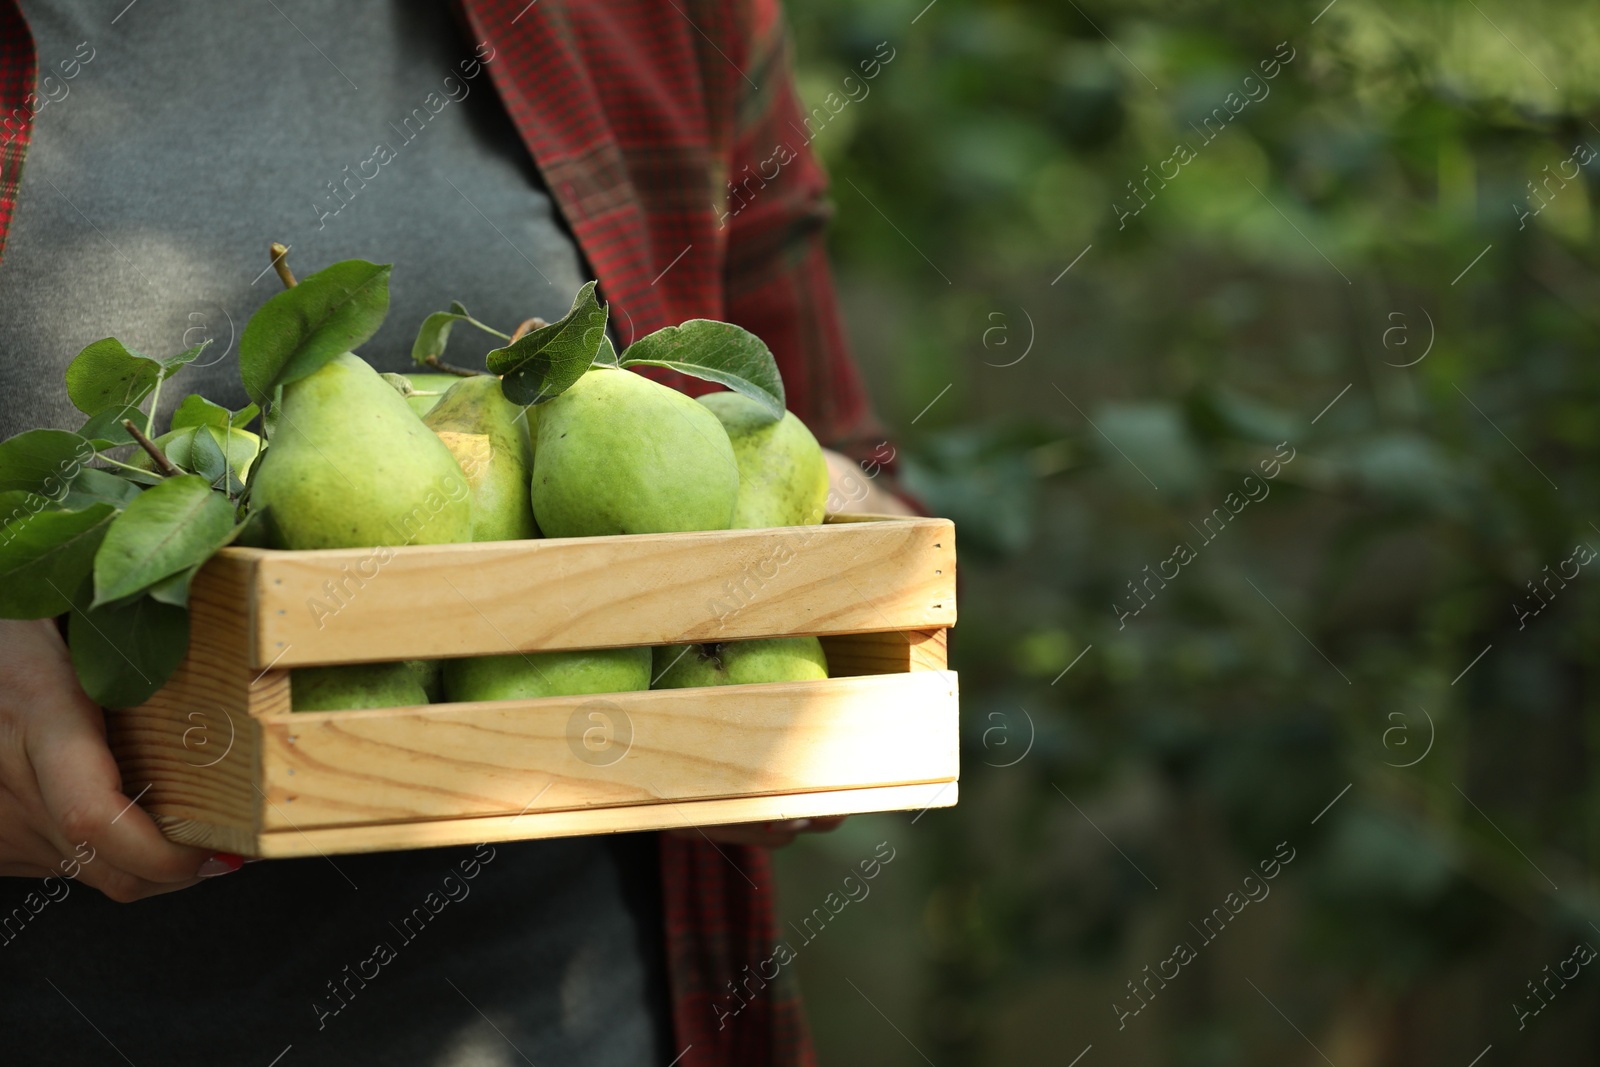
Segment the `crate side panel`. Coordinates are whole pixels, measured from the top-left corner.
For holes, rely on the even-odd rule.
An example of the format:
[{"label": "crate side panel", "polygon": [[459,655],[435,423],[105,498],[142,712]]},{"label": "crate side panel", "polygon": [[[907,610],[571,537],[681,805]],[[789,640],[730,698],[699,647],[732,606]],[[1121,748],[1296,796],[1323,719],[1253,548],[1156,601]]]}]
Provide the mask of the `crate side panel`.
[{"label": "crate side panel", "polygon": [[264,720],[263,775],[267,798],[264,831],[417,819],[495,815],[948,780],[958,776],[957,678],[953,673],[923,672],[912,674],[565,698],[277,716]]},{"label": "crate side panel", "polygon": [[140,806],[159,818],[194,821],[231,834],[253,836],[258,828],[260,730],[251,708],[265,711],[288,710],[287,678],[259,679],[247,663],[250,569],[248,560],[234,558],[209,562],[192,584],[190,603],[190,645],[187,655],[168,682],[142,707],[107,711],[108,742],[118,762],[126,793],[139,796]]},{"label": "crate side panel", "polygon": [[258,855],[269,858],[330,855],[597,834],[663,830],[672,828],[891,811],[917,811],[954,806],[959,798],[959,785],[953,781],[757,797],[700,800],[671,804],[659,804],[347,827],[279,831],[263,834]]},{"label": "crate side panel", "polygon": [[252,662],[259,668],[508,653],[515,651],[655,645],[683,641],[719,641],[784,634],[826,634],[947,627],[955,622],[954,530],[946,519],[900,519],[791,528],[268,554],[260,556]]}]

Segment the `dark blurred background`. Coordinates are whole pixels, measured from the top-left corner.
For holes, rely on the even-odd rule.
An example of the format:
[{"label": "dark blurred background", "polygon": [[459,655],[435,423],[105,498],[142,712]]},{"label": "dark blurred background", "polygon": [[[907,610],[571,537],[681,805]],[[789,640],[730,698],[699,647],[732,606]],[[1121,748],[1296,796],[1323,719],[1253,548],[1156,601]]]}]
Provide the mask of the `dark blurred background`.
[{"label": "dark blurred background", "polygon": [[[829,111],[813,142],[835,178],[834,254],[855,347],[899,447],[906,485],[958,526],[963,594],[951,654],[963,686],[963,775],[958,808],[860,818],[780,854],[783,916],[806,916],[885,840],[896,859],[814,939],[793,947],[824,1065],[1451,1065],[1597,1062],[1600,984],[1583,945],[1600,946],[1597,660],[1600,518],[1595,498],[1600,283],[1593,234],[1600,166],[1600,19],[1579,0],[1203,2],[812,0],[790,6],[805,98]],[[894,57],[867,82],[858,67],[887,41]]]}]

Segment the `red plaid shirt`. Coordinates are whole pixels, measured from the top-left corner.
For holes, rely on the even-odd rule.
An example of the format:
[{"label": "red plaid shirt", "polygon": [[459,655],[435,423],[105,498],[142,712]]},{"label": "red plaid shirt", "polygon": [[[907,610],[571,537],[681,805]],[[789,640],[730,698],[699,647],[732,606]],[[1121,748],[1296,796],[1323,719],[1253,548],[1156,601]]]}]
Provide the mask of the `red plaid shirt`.
[{"label": "red plaid shirt", "polygon": [[[805,117],[792,82],[788,42],[777,0],[534,0],[458,0],[473,38],[493,44],[497,61],[486,68],[600,282],[624,341],[692,317],[738,322],[764,339],[775,353],[791,407],[826,444],[862,457],[877,437],[858,375],[844,342],[823,242],[825,177],[806,145]],[[765,851],[661,837],[668,962],[681,1067],[801,1067],[815,1063],[801,1008],[787,971],[719,1027],[717,1006],[738,1007],[728,990],[742,986],[779,940],[772,908],[773,878]],[[16,0],[0,0],[0,254],[12,215],[31,126],[37,55]],[[707,391],[707,383],[663,374],[663,379],[691,393]],[[758,173],[782,145],[782,170],[770,181]]]}]

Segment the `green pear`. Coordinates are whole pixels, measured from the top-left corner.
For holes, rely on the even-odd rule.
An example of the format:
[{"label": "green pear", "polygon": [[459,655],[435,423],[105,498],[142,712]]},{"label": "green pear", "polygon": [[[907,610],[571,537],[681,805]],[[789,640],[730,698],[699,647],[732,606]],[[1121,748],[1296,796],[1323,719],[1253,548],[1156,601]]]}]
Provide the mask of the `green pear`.
[{"label": "green pear", "polygon": [[299,668],[291,671],[291,708],[293,712],[361,709],[425,705],[429,700],[413,669],[407,662],[325,667]]},{"label": "green pear", "polygon": [[405,397],[408,404],[420,417],[426,415],[439,402],[446,391],[462,379],[458,375],[428,372],[403,375],[409,381],[414,392]]},{"label": "green pear", "polygon": [[302,549],[455,543],[472,540],[472,520],[467,481],[451,452],[380,375],[355,354],[345,352],[309,376],[285,386],[275,429],[252,486],[252,507],[267,508],[269,533],[275,548]]},{"label": "green pear", "polygon": [[[528,418],[522,407],[504,398],[499,378],[487,375],[457,379],[422,421],[437,434],[455,456],[468,482],[472,517],[472,541],[495,541],[530,538],[538,536],[529,499],[532,459]],[[536,408],[526,408],[530,416]]]},{"label": "green pear", "polygon": [[760,528],[822,523],[829,487],[829,473],[821,446],[806,426],[790,411],[774,423],[765,407],[749,397],[730,391],[706,395],[697,399],[719,418],[730,437],[741,481],[733,528]]},{"label": "green pear", "polygon": [[411,671],[425,694],[429,703],[438,703],[443,699],[442,676],[443,660],[409,660],[403,662]]},{"label": "green pear", "polygon": [[656,676],[651,689],[667,689],[823,679],[828,677],[827,661],[820,642],[816,637],[783,637],[711,644],[657,646],[653,654],[653,666]]},{"label": "green pear", "polygon": [[[236,476],[243,481],[261,450],[261,440],[256,434],[240,429],[230,429],[226,431],[219,427],[208,425],[204,428],[224,453]],[[152,442],[175,464],[190,470],[194,435],[201,427],[189,426],[162,435]],[[127,461],[129,465],[148,470],[153,469],[153,461],[149,454],[140,449],[134,451]]]},{"label": "green pear", "polygon": [[679,392],[627,370],[595,366],[562,394],[544,403],[538,417],[532,484],[532,509],[538,525],[547,537],[563,537],[729,529],[738,499],[738,470],[729,437],[711,411]]},{"label": "green pear", "polygon": [[651,686],[651,650],[647,647],[517,654],[446,660],[444,667],[444,689],[451,702],[522,699],[552,696],[643,691]]}]

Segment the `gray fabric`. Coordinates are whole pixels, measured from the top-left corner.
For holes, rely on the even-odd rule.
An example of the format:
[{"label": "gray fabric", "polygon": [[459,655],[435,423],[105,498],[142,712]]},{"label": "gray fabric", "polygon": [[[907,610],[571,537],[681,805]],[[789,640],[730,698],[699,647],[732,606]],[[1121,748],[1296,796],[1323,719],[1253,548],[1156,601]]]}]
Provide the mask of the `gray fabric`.
[{"label": "gray fabric", "polygon": [[[508,331],[525,316],[560,316],[587,272],[483,71],[467,80],[458,64],[476,56],[444,3],[389,0],[151,0],[25,4],[44,69],[76,54],[93,56],[41,112],[0,277],[0,436],[35,426],[78,426],[61,386],[63,368],[86,343],[110,335],[149,355],[169,356],[211,332],[217,341],[187,385],[162,397],[166,412],[187,390],[238,407],[237,334],[255,307],[280,289],[264,251],[273,238],[292,245],[291,262],[301,274],[349,256],[394,263],[390,320],[361,353],[382,369],[404,370],[420,319],[458,297],[479,317]],[[0,961],[0,1061],[9,1064],[256,1064],[309,1065],[665,1064],[670,1058],[655,838],[647,835],[498,846],[470,880],[462,872],[474,849],[266,862],[177,894],[120,907],[82,886],[33,913],[28,882],[0,879],[0,922]],[[450,358],[479,365],[492,339],[458,327]],[[395,152],[363,186],[358,172],[380,142]],[[449,900],[430,918],[403,925],[429,897]],[[343,182],[348,203],[333,200],[327,183]],[[375,968],[370,983],[340,985]],[[394,959],[372,963],[381,943]]]},{"label": "gray fabric", "polygon": [[[22,179],[18,210],[0,267],[0,436],[42,424],[74,429],[80,421],[61,389],[61,372],[83,346],[109,335],[148,355],[169,356],[208,334],[216,338],[201,374],[185,375],[191,390],[240,407],[236,337],[253,311],[281,287],[268,265],[267,244],[281,239],[300,275],[347,257],[394,263],[389,319],[361,353],[382,370],[406,370],[412,338],[423,317],[460,298],[476,317],[507,332],[527,316],[559,317],[587,274],[496,94],[487,67],[468,80],[478,47],[460,31],[444,0],[170,0],[137,2],[110,25],[121,3],[24,3],[44,70],[70,58],[84,41],[94,55],[39,114]],[[477,366],[496,341],[476,330],[456,330],[450,357]]]}]

